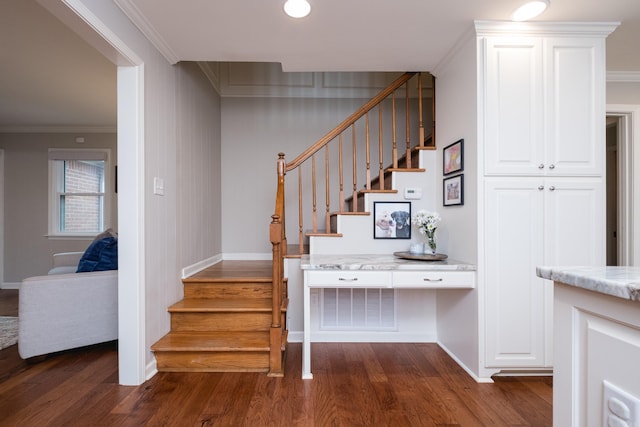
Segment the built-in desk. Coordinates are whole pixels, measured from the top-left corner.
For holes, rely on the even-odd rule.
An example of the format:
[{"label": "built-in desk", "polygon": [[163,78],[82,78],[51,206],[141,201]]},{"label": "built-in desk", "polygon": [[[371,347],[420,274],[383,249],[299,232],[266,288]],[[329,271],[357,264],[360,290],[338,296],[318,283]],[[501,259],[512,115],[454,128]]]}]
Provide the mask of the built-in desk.
[{"label": "built-in desk", "polygon": [[304,255],[301,259],[300,266],[304,273],[303,306],[304,304],[303,323],[302,379],[313,379],[310,366],[311,316],[311,288],[392,288],[415,289],[471,289],[475,287],[475,266],[450,259],[439,261],[418,261],[401,259],[391,255]]}]

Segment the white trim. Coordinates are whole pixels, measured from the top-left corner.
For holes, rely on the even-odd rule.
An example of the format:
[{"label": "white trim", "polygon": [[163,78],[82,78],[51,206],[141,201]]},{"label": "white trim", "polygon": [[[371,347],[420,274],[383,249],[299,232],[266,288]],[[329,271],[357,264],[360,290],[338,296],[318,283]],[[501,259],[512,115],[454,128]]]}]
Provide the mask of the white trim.
[{"label": "white trim", "polygon": [[491,377],[481,377],[477,375],[469,368],[452,352],[442,343],[440,341],[436,341],[439,347],[449,355],[460,367],[464,369],[467,374],[473,378],[477,383],[495,383]]},{"label": "white trim", "polygon": [[607,83],[640,83],[640,71],[607,71],[606,75],[606,79]]},{"label": "white trim", "polygon": [[619,174],[619,230],[627,229],[627,233],[619,233],[619,259],[623,265],[629,265],[640,266],[640,215],[640,198],[634,196],[635,189],[640,188],[640,175],[637,171],[640,166],[640,150],[633,147],[640,147],[640,105],[606,105],[606,116],[615,116],[620,118],[618,135],[620,148],[618,156]]},{"label": "white trim", "polygon": [[157,361],[155,357],[154,356],[147,364],[145,371],[145,376],[146,380],[150,379],[158,373],[157,366]]},{"label": "white trim", "polygon": [[21,282],[2,282],[1,286],[0,284],[0,289],[6,290],[11,289],[15,290],[19,290],[21,285]]},{"label": "white trim", "polygon": [[[110,45],[111,51],[115,51],[118,55],[114,63],[117,65],[140,65],[144,62],[105,24],[87,7],[82,2],[82,0],[62,0],[62,2],[87,24],[91,29]],[[104,55],[109,58],[113,60],[110,55]]]},{"label": "white trim", "polygon": [[[110,149],[104,149],[84,148],[80,149],[70,148],[48,148],[48,219],[48,237],[59,238],[83,238],[92,237],[109,227],[113,222],[111,216],[112,201],[116,196],[113,187],[113,178],[112,173],[113,163]],[[91,232],[66,232],[60,230],[60,194],[64,178],[63,165],[55,161],[62,160],[94,160],[99,159],[104,161],[103,177],[104,181],[104,193],[75,193],[81,196],[86,195],[103,196],[102,212],[102,229]]]},{"label": "white trim", "polygon": [[311,332],[311,342],[343,342],[366,343],[374,343],[378,342],[391,343],[435,343],[437,338],[435,333],[400,332],[382,331],[320,331],[316,330]]},{"label": "white trim", "polygon": [[543,35],[554,36],[593,36],[598,37],[607,36],[615,30],[621,23],[617,21],[609,22],[552,22],[536,21],[528,22],[496,21],[474,20],[477,36],[511,36],[516,35],[539,36]]},{"label": "white trim", "polygon": [[119,182],[127,182],[126,186],[119,188],[118,216],[119,220],[119,272],[118,295],[119,319],[119,382],[123,385],[138,385],[144,383],[147,374],[146,317],[145,301],[146,283],[145,247],[144,158],[144,64],[136,67],[118,67],[118,166]]},{"label": "white trim", "polygon": [[225,260],[272,260],[273,256],[271,252],[267,253],[226,253],[222,254],[222,259]]},{"label": "white trim", "polygon": [[184,279],[193,275],[205,269],[222,261],[224,257],[220,254],[203,260],[188,266],[182,269],[181,278]]},{"label": "white trim", "polygon": [[160,34],[154,28],[149,22],[144,15],[132,1],[126,0],[114,0],[114,2],[154,46],[167,60],[171,64],[175,64],[180,60],[179,58]]},{"label": "white trim", "polygon": [[81,133],[85,134],[106,133],[117,133],[117,127],[109,126],[5,126],[0,128],[0,133]]}]

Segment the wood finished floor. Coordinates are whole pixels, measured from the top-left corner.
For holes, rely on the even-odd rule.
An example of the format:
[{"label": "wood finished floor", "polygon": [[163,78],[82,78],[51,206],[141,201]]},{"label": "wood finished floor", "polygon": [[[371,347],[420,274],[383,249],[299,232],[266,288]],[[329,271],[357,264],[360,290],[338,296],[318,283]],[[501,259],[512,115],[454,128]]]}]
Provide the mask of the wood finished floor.
[{"label": "wood finished floor", "polygon": [[[0,426],[345,426],[552,426],[552,382],[551,377],[498,378],[494,384],[478,384],[435,344],[363,344],[313,343],[312,356],[313,380],[301,380],[301,344],[291,344],[286,358],[286,374],[284,378],[271,378],[259,373],[159,373],[139,387],[118,386],[117,351],[115,342],[52,355],[39,363],[29,364],[19,358],[16,345],[0,351]],[[0,301],[7,294],[0,290]]]}]

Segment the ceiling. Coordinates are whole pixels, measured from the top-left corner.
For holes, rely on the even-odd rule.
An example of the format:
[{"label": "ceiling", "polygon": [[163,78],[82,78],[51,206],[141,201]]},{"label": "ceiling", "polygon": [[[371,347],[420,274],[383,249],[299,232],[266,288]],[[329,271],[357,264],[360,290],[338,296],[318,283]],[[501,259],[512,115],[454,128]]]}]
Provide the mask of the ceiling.
[{"label": "ceiling", "polygon": [[[287,17],[282,10],[283,0],[113,0],[170,61],[281,62],[284,71],[398,71],[411,70],[434,71],[460,39],[472,32],[474,20],[507,20],[519,0],[393,0],[309,0],[313,9],[308,17],[297,20]],[[0,13],[0,131],[87,129],[116,129],[116,67],[38,4],[38,0],[1,0]],[[548,21],[620,21],[621,25],[607,40],[607,71],[640,73],[640,0],[551,0],[551,7],[538,19]]]}]

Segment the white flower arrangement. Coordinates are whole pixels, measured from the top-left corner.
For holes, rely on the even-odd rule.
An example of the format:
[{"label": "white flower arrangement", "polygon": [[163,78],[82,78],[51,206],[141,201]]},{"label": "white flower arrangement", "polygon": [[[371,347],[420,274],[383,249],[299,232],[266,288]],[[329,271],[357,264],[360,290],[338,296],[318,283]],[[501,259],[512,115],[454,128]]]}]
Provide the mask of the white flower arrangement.
[{"label": "white flower arrangement", "polygon": [[440,223],[441,219],[440,215],[436,212],[431,212],[424,210],[420,210],[412,219],[412,223],[418,227],[421,234],[425,234],[429,237],[432,238],[439,223]]},{"label": "white flower arrangement", "polygon": [[429,252],[427,252],[425,247],[425,253],[430,253],[435,256],[436,252],[436,247],[435,232],[439,223],[440,223],[441,219],[440,215],[436,212],[432,212],[421,210],[412,218],[412,223],[418,227],[420,233],[427,236],[427,240],[426,244],[429,248]]}]

